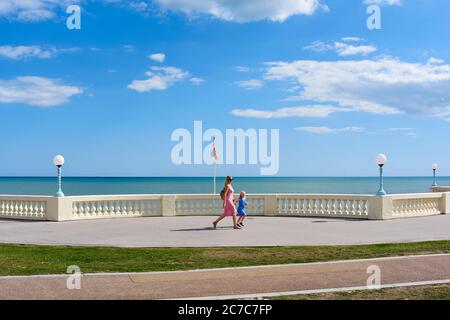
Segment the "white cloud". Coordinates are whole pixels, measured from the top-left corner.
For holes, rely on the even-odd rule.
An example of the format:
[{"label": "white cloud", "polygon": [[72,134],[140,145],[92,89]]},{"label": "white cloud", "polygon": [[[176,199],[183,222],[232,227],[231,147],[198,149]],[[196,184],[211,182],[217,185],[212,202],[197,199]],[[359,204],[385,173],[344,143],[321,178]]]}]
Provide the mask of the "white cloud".
[{"label": "white cloud", "polygon": [[450,116],[450,66],[446,64],[415,63],[405,62],[392,58],[384,58],[375,60],[331,61],[324,61],[302,60],[290,62],[280,62],[266,63],[267,67],[264,75],[265,80],[295,82],[300,88],[296,99],[314,101],[321,103],[334,103],[341,107],[378,114],[391,114],[406,113],[427,115],[443,117]]},{"label": "white cloud", "polygon": [[406,136],[415,138],[416,136],[417,138],[416,129],[414,128],[399,127],[397,128],[392,128],[386,129],[386,131],[392,134],[406,134]]},{"label": "white cloud", "polygon": [[269,110],[247,109],[236,109],[231,111],[231,114],[237,116],[242,117],[263,119],[286,118],[326,118],[331,114],[337,112],[345,112],[350,111],[349,109],[334,107],[335,106],[319,105],[309,105],[309,106],[281,108],[277,110],[273,111]]},{"label": "white cloud", "polygon": [[162,9],[167,10],[179,11],[191,15],[209,15],[222,20],[243,23],[253,21],[267,20],[279,22],[282,22],[292,16],[301,14],[304,15],[312,15],[320,8],[328,10],[326,6],[321,4],[318,0],[247,0],[243,1],[239,0],[180,0],[154,0]]},{"label": "white cloud", "polygon": [[255,90],[260,88],[263,86],[263,82],[261,80],[255,79],[252,79],[248,80],[236,81],[235,84],[242,88],[243,88],[246,90]]},{"label": "white cloud", "polygon": [[317,52],[324,52],[329,51],[334,49],[334,47],[321,41],[314,41],[314,42],[307,46],[303,47],[303,50],[309,50]]},{"label": "white cloud", "polygon": [[430,57],[427,62],[429,64],[442,64],[446,61],[432,57]]},{"label": "white cloud", "polygon": [[143,1],[132,1],[131,3],[130,1],[129,7],[133,10],[134,10],[138,12],[145,12],[147,11],[149,7],[148,3],[147,3]]},{"label": "white cloud", "polygon": [[198,85],[202,84],[205,80],[201,78],[196,77],[192,77],[189,81],[196,85]]},{"label": "white cloud", "polygon": [[35,58],[46,59],[55,57],[58,53],[75,52],[81,50],[75,47],[73,48],[58,49],[54,47],[50,47],[46,48],[39,46],[15,46],[5,45],[0,47],[0,57],[3,57],[16,60],[35,57]]},{"label": "white cloud", "polygon": [[149,59],[162,63],[164,62],[166,57],[164,53],[157,53],[149,55]]},{"label": "white cloud", "polygon": [[348,133],[359,133],[364,131],[364,128],[358,127],[333,128],[325,127],[297,127],[299,128],[295,128],[295,130],[314,134],[329,134]]},{"label": "white cloud", "polygon": [[[243,1],[239,0],[166,0],[140,1],[130,1],[124,4],[119,0],[97,0],[97,1],[109,4],[120,5],[142,13],[147,14],[153,10],[152,4],[156,4],[161,9],[165,11],[175,11],[182,12],[191,16],[208,15],[226,21],[242,23],[253,21],[267,20],[279,22],[282,22],[292,16],[299,15],[311,15],[320,9],[328,12],[329,8],[318,0],[247,0]],[[3,17],[24,22],[37,22],[55,18],[60,13],[65,15],[65,10],[68,5],[89,2],[86,0],[0,0],[0,18]]]},{"label": "white cloud", "polygon": [[31,57],[44,58],[50,58],[54,56],[56,52],[56,50],[52,48],[48,49],[44,49],[39,46],[14,46],[7,45],[3,46],[0,46],[0,56],[12,59],[21,59]]},{"label": "white cloud", "polygon": [[76,4],[80,2],[77,0],[0,0],[0,17],[17,20],[24,22],[35,22],[47,20],[55,17],[55,12],[66,8],[70,4]]},{"label": "white cloud", "polygon": [[[374,52],[378,49],[374,46],[370,45],[353,45],[343,42],[336,42],[333,44],[328,44],[324,42],[320,41],[316,41],[303,48],[305,50],[309,50],[317,52],[322,52],[333,51],[337,52],[341,56],[362,55],[366,55]],[[356,38],[346,37],[348,38],[343,38],[342,37],[343,41],[350,42],[362,41],[362,39]]]},{"label": "white cloud", "polygon": [[[192,16],[207,15],[226,21],[242,23],[253,21],[267,20],[279,22],[282,22],[292,16],[299,15],[311,15],[320,9],[328,12],[329,8],[318,0],[247,0],[243,1],[239,0],[166,0],[140,1],[128,1],[124,4],[119,0],[96,0],[108,4],[113,4],[129,8],[132,10],[145,14],[153,11],[154,4],[164,11],[178,11]],[[55,18],[59,13],[64,14],[67,6],[73,4],[87,3],[87,0],[0,0],[0,18],[3,17],[24,22],[35,22],[47,20]]]},{"label": "white cloud", "polygon": [[336,52],[341,56],[359,55],[366,55],[374,52],[378,49],[376,47],[369,45],[354,46],[345,43],[337,42],[334,44]]},{"label": "white cloud", "polygon": [[129,83],[128,88],[139,92],[145,92],[149,91],[156,90],[162,91],[167,89],[173,85],[177,82],[181,81],[189,77],[189,73],[183,70],[173,67],[151,67],[149,71],[145,73],[149,77],[144,80],[134,80],[130,85]]},{"label": "white cloud", "polygon": [[416,129],[414,128],[389,128],[388,131],[393,132],[398,132],[413,131]]},{"label": "white cloud", "polygon": [[371,4],[379,5],[384,6],[382,5],[391,6],[399,6],[402,4],[402,0],[364,0],[364,3],[368,5],[373,5]]},{"label": "white cloud", "polygon": [[359,42],[364,41],[364,39],[357,37],[345,37],[341,38],[342,41],[347,42]]},{"label": "white cloud", "polygon": [[33,76],[25,76],[10,80],[4,80],[0,79],[0,103],[10,104],[15,103],[21,103],[41,107],[50,107],[63,104],[68,102],[70,97],[83,93],[82,89],[74,86],[62,85],[59,80]]},{"label": "white cloud", "polygon": [[252,70],[248,67],[244,66],[236,66],[234,69],[238,72],[246,73],[251,71]]}]

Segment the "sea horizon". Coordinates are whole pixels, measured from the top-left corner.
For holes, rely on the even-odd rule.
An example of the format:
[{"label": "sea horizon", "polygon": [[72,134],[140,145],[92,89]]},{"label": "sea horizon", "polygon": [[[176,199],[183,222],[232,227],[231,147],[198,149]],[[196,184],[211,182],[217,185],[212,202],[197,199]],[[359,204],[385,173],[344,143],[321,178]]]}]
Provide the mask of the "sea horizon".
[{"label": "sea horizon", "polygon": [[[212,194],[214,188],[213,177],[88,177],[71,176],[63,178],[63,190],[66,196],[112,194]],[[236,176],[234,180],[234,187],[235,191],[245,190],[249,194],[267,193],[340,194],[376,194],[379,184],[379,178],[375,176],[369,177],[287,177],[242,177]],[[25,177],[0,177],[0,195],[53,195],[56,191],[56,178],[31,176]],[[413,193],[428,192],[432,184],[432,177],[420,176],[387,176],[384,183],[386,191],[391,194]],[[450,177],[438,177],[438,185],[450,185]],[[216,177],[216,191],[220,192],[224,177]]]},{"label": "sea horizon", "polygon": [[[185,176],[181,175],[175,176],[134,176],[130,175],[126,176],[106,176],[100,175],[82,176],[75,175],[71,176],[64,176],[63,179],[68,178],[209,178],[213,179],[213,176]],[[380,178],[377,176],[340,176],[338,175],[310,176],[249,176],[231,175],[235,178],[300,178],[376,178]],[[37,176],[29,175],[28,176],[12,175],[10,176],[6,175],[4,176],[0,176],[0,180],[2,178],[51,178],[56,179],[56,176],[45,176],[35,175]],[[384,175],[384,178],[428,178],[432,179],[432,176],[422,175],[405,176],[401,175]],[[226,178],[226,176],[216,176],[217,179]],[[450,178],[450,176],[441,176],[438,178]]]}]

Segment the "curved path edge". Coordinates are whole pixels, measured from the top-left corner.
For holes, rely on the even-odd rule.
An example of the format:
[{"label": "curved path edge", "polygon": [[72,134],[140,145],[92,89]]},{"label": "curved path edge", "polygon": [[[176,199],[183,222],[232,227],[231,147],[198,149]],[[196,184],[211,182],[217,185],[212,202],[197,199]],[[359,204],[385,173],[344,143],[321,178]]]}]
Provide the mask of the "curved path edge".
[{"label": "curved path edge", "polygon": [[187,271],[138,273],[102,274],[84,274],[79,277],[81,289],[69,290],[66,284],[73,283],[73,276],[61,275],[17,277],[0,277],[0,299],[194,299],[250,298],[264,296],[292,294],[304,292],[312,293],[318,290],[335,290],[339,289],[351,290],[367,287],[367,281],[374,267],[380,270],[381,287],[407,285],[413,283],[442,283],[450,278],[450,254],[428,255],[370,259],[271,266],[263,266]]}]

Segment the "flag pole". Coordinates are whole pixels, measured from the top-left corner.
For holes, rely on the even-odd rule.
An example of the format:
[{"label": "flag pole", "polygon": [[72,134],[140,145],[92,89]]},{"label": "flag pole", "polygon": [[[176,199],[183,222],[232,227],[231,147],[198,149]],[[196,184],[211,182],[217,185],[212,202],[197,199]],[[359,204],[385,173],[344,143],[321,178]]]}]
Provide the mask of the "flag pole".
[{"label": "flag pole", "polygon": [[217,155],[215,147],[215,137],[213,137],[213,155],[214,167],[213,184],[214,182],[213,191],[213,195],[216,195],[216,176],[217,162],[216,155]]},{"label": "flag pole", "polygon": [[216,179],[217,161],[217,152],[215,146],[215,137],[213,137],[213,153],[214,169],[213,182],[214,184],[213,189],[213,193],[212,200],[213,208],[216,208],[216,204],[218,207],[218,203],[216,203]]},{"label": "flag pole", "polygon": [[216,195],[216,176],[217,162],[218,161],[214,160],[214,195]]}]

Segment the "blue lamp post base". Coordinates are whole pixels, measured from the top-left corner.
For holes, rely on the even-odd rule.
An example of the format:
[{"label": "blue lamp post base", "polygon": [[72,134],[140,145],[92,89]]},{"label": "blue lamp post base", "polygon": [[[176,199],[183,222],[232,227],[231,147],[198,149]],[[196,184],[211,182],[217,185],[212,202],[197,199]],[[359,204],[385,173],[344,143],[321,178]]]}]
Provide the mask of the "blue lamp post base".
[{"label": "blue lamp post base", "polygon": [[378,193],[377,191],[377,196],[385,196],[387,194],[385,190],[384,189],[383,172],[383,165],[379,165],[380,171],[380,187]]},{"label": "blue lamp post base", "polygon": [[63,192],[62,191],[61,174],[61,167],[59,164],[57,167],[57,177],[58,187],[58,191],[55,195],[55,197],[63,197],[65,196]]},{"label": "blue lamp post base", "polygon": [[438,185],[436,179],[436,169],[433,169],[433,182],[432,187],[437,187]]}]

